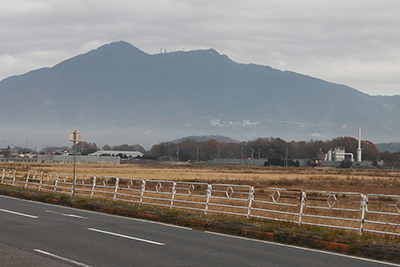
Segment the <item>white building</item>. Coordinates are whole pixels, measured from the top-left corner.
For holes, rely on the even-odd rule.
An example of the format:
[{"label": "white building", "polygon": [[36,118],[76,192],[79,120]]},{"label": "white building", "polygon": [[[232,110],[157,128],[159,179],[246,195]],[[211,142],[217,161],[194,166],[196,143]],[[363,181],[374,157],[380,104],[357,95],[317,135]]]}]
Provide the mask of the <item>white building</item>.
[{"label": "white building", "polygon": [[350,156],[350,160],[354,162],[354,158],[353,153],[346,153],[345,151],[345,147],[341,146],[339,147],[335,147],[333,151],[330,149],[325,155],[325,161],[337,161],[341,162],[345,160],[346,158],[346,156]]}]

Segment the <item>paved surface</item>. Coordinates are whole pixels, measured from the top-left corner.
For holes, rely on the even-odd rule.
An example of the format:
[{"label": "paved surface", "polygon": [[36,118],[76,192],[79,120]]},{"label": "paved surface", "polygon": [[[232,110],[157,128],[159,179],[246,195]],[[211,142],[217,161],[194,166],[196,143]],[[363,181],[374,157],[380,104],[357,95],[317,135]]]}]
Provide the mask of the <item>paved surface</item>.
[{"label": "paved surface", "polygon": [[72,266],[61,262],[55,259],[48,258],[33,252],[34,251],[26,251],[20,248],[13,247],[9,245],[3,244],[5,243],[0,243],[0,266],[5,267],[25,266],[36,267],[41,267],[45,266],[50,267],[61,267]]},{"label": "paved surface", "polygon": [[0,266],[308,266],[339,266],[343,267],[366,266],[389,266],[384,263],[336,254],[283,245],[262,241],[204,232],[160,223],[121,217],[35,202],[0,196]]}]

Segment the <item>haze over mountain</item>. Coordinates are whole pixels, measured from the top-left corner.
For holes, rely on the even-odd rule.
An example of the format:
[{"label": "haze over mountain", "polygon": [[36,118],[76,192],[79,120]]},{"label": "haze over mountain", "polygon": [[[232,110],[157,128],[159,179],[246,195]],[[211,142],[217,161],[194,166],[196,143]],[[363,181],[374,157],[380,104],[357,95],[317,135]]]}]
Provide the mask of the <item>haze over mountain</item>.
[{"label": "haze over mountain", "polygon": [[123,41],[102,46],[89,52],[64,61],[53,67],[38,69],[22,75],[9,77],[0,82],[0,104],[2,108],[2,119],[0,125],[7,144],[21,145],[28,139],[37,146],[68,143],[66,136],[75,126],[83,135],[86,141],[95,142],[99,145],[127,143],[140,144],[149,148],[153,144],[185,136],[200,135],[221,135],[240,140],[247,140],[257,137],[278,137],[287,140],[329,139],[340,136],[357,136],[357,129],[362,127],[363,139],[378,142],[398,141],[400,126],[399,110],[400,96],[371,96],[344,85],[336,84],[293,72],[274,69],[268,66],[236,63],[213,49],[192,51],[182,51],[150,55]]}]

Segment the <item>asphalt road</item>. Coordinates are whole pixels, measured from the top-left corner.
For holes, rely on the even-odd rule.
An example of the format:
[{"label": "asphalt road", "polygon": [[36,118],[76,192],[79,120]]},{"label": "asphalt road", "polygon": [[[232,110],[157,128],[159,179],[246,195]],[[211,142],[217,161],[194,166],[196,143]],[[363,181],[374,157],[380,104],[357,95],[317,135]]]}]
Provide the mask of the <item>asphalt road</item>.
[{"label": "asphalt road", "polygon": [[308,266],[338,266],[345,267],[366,266],[400,266],[398,265],[343,255],[267,242],[194,230],[161,223],[122,217],[53,205],[0,196],[0,266]]}]

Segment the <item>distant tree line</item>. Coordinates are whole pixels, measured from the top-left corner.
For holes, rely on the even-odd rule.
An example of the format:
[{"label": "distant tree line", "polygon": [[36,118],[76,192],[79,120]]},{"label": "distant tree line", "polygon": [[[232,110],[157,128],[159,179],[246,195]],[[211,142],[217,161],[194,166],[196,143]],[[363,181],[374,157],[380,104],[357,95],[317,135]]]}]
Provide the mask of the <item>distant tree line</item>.
[{"label": "distant tree line", "polygon": [[[187,139],[178,143],[172,142],[163,142],[153,145],[151,149],[147,151],[139,144],[130,145],[125,144],[110,146],[105,144],[101,149],[103,150],[126,151],[139,151],[145,154],[144,158],[151,159],[157,159],[163,157],[172,157],[182,161],[205,161],[217,158],[260,158],[267,159],[273,165],[282,165],[286,156],[287,149],[288,165],[296,166],[296,160],[290,161],[290,159],[307,158],[316,158],[319,150],[326,154],[329,150],[339,146],[345,147],[347,153],[353,153],[355,160],[357,156],[358,140],[351,137],[340,137],[325,141],[318,140],[300,141],[299,142],[293,141],[288,142],[280,138],[269,137],[271,138],[257,138],[249,141],[236,143],[229,143],[219,142],[214,139],[207,141],[197,141],[193,139]],[[380,153],[376,146],[371,141],[362,141],[362,159],[371,161],[374,163],[383,159],[385,167],[400,168],[400,152],[393,153],[387,152]],[[77,152],[83,155],[92,153],[100,149],[96,143],[82,141],[77,144]]]},{"label": "distant tree line", "polygon": [[393,168],[400,168],[400,152],[391,153],[386,151],[386,152],[381,153],[381,158],[384,162],[384,166],[386,167]]},{"label": "distant tree line", "polygon": [[[183,161],[191,160],[192,161],[197,160],[202,161],[211,160],[215,158],[252,158],[281,159],[286,157],[286,150],[288,158],[316,158],[318,151],[322,150],[325,153],[338,146],[344,146],[347,153],[352,153],[356,159],[358,144],[358,140],[351,137],[341,137],[326,141],[315,140],[295,142],[297,141],[287,142],[280,138],[271,138],[258,138],[250,141],[237,143],[221,143],[213,139],[206,141],[197,141],[193,139],[188,139],[180,143],[168,142],[163,142],[155,145],[146,153],[154,157],[158,157],[171,156]],[[376,146],[371,141],[362,141],[362,154],[363,160],[380,160],[380,153]]]}]

